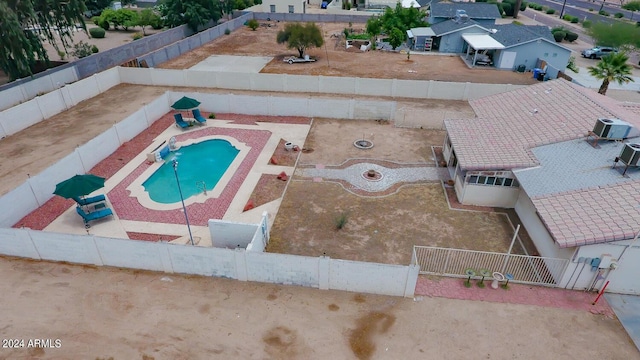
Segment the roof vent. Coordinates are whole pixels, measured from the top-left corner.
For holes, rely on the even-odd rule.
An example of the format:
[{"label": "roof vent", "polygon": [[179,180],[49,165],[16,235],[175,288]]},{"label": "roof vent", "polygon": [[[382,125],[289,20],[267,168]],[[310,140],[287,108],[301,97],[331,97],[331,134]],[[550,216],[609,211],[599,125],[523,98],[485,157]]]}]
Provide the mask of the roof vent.
[{"label": "roof vent", "polygon": [[457,23],[462,24],[460,23],[465,23],[469,20],[469,16],[467,15],[465,10],[457,9],[454,21]]},{"label": "roof vent", "polygon": [[593,133],[600,138],[615,140],[625,139],[629,136],[632,126],[626,122],[619,119],[610,119],[598,118],[593,129]]}]

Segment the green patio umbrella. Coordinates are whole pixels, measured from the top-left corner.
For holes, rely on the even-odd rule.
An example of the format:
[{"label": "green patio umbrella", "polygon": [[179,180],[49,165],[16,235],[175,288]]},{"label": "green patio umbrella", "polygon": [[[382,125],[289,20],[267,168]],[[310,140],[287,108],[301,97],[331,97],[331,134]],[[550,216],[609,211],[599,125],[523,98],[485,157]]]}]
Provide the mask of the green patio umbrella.
[{"label": "green patio umbrella", "polygon": [[76,175],[71,178],[57,184],[53,194],[66,198],[81,197],[87,195],[96,190],[104,187],[105,178],[90,174],[86,174],[82,175]]},{"label": "green patio umbrella", "polygon": [[194,99],[184,96],[173,104],[173,105],[170,106],[175,110],[182,111],[186,111],[190,110],[197,109],[201,103],[198,101]]}]

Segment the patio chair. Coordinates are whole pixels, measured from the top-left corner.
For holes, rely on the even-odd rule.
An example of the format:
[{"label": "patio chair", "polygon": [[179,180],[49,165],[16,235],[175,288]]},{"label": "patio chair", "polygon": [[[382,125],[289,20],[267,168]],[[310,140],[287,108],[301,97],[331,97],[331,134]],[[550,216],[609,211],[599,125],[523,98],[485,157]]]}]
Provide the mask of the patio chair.
[{"label": "patio chair", "polygon": [[201,114],[199,109],[193,109],[192,112],[195,119],[200,125],[205,124],[207,120]]},{"label": "patio chair", "polygon": [[88,213],[86,213],[80,206],[76,206],[76,211],[83,219],[84,224],[86,229],[90,228],[89,221],[97,220],[109,216],[113,216],[113,213],[111,209],[107,208]]},{"label": "patio chair", "polygon": [[174,116],[176,124],[176,126],[183,129],[187,128],[191,125],[187,122],[185,122],[182,116],[182,114],[178,113],[174,114]]},{"label": "patio chair", "polygon": [[101,194],[96,196],[87,198],[73,197],[73,199],[78,205],[82,206],[86,206],[88,205],[106,201],[105,195]]}]

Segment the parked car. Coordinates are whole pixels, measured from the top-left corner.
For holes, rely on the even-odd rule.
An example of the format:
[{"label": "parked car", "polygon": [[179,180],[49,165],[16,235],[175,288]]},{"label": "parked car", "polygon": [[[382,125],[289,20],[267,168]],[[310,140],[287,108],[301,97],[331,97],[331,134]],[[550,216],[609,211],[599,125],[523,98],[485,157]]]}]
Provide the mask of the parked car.
[{"label": "parked car", "polygon": [[598,59],[602,57],[613,53],[617,53],[617,49],[610,47],[600,46],[589,49],[583,50],[581,53],[583,57],[588,58],[594,59]]},{"label": "parked car", "polygon": [[309,55],[305,55],[303,58],[295,57],[297,56],[286,57],[282,60],[290,64],[296,63],[315,62],[316,60],[317,59],[310,58]]}]

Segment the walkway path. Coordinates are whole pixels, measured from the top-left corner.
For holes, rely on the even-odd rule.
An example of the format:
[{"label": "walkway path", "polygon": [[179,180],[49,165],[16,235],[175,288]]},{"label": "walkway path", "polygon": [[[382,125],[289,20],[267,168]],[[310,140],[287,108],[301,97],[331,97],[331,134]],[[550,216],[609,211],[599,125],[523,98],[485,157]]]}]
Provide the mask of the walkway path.
[{"label": "walkway path", "polygon": [[[313,178],[314,181],[332,181],[345,182],[360,190],[370,193],[375,193],[384,192],[390,189],[395,185],[406,183],[429,182],[437,182],[443,180],[447,180],[449,176],[446,168],[438,168],[424,164],[405,164],[388,161],[384,161],[368,159],[351,159],[346,162],[338,166],[326,167],[323,165],[310,165],[313,167],[299,167],[296,171],[295,175],[305,178]],[[375,177],[369,178],[366,173],[370,170],[374,170],[377,173]]]}]

